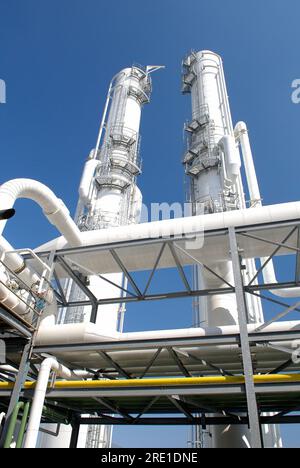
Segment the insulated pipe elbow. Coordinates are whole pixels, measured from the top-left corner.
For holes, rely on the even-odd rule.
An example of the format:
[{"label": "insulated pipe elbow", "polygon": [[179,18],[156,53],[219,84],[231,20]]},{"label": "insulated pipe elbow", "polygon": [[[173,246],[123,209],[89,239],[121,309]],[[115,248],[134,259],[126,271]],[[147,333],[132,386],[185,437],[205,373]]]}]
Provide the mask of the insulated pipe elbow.
[{"label": "insulated pipe elbow", "polygon": [[100,162],[96,159],[92,159],[93,155],[94,155],[94,151],[92,151],[89,158],[86,162],[84,168],[79,188],[79,196],[82,201],[86,203],[89,199],[90,189],[93,177],[96,170]]},{"label": "insulated pipe elbow", "polygon": [[241,165],[241,161],[238,149],[237,150],[235,139],[232,135],[226,135],[219,141],[219,145],[223,152],[224,151],[227,174],[232,185],[235,184],[240,174]]},{"label": "insulated pipe elbow", "polygon": [[[3,184],[0,189],[0,207],[4,209],[13,208],[15,201],[19,198],[25,198],[35,201],[42,209],[51,224],[55,225],[61,233],[72,246],[77,246],[81,245],[81,240],[80,231],[70,216],[69,212],[63,202],[57,198],[55,194],[46,186],[36,181],[29,179],[16,179]],[[6,221],[0,221],[0,236],[5,228]]]},{"label": "insulated pipe elbow", "polygon": [[60,377],[69,380],[77,380],[78,376],[73,372],[61,364],[54,358],[46,358],[41,365],[39,374],[35,390],[26,436],[24,448],[35,448],[37,442],[45,398],[49,379],[51,370],[53,370]]}]

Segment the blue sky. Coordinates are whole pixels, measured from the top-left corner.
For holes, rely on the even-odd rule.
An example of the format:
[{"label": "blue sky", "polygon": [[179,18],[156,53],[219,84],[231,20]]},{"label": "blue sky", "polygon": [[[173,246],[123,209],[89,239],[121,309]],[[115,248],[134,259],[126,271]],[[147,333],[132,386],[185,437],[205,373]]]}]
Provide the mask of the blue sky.
[{"label": "blue sky", "polygon": [[[122,68],[136,62],[144,64],[162,64],[167,67],[153,76],[153,95],[151,104],[144,109],[142,128],[142,152],[144,172],[139,182],[146,203],[183,201],[184,197],[183,170],[180,162],[183,149],[183,123],[190,117],[190,100],[180,94],[180,70],[182,58],[192,49],[212,49],[223,56],[234,122],[245,119],[249,126],[255,158],[265,204],[299,200],[298,175],[300,106],[291,103],[291,82],[300,76],[300,65],[298,45],[300,5],[298,0],[209,0],[154,0],[150,2],[131,0],[108,2],[101,0],[0,0],[0,78],[7,83],[7,105],[0,105],[0,154],[2,159],[0,183],[15,177],[28,177],[40,180],[52,188],[74,213],[77,197],[77,188],[84,160],[95,142],[108,85],[112,76]],[[17,203],[17,217],[9,225],[5,235],[16,246],[35,246],[56,235],[35,206],[25,200]],[[167,327],[176,320],[178,326],[191,325],[190,303],[171,304],[160,303],[144,307],[142,315],[128,310],[126,325],[127,329]],[[125,446],[131,443],[158,445],[163,439],[166,446],[184,446],[188,437],[186,429],[138,430],[134,434],[122,428],[116,430],[116,443]],[[297,433],[285,429],[287,444],[299,445]]]}]

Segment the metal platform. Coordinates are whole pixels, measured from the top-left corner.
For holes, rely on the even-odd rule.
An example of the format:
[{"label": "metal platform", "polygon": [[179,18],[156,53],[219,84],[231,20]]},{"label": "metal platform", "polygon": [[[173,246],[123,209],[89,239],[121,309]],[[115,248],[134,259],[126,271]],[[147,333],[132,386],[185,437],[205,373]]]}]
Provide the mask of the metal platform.
[{"label": "metal platform", "polygon": [[[98,305],[122,302],[171,299],[235,293],[238,305],[240,332],[234,335],[193,336],[168,339],[114,341],[33,346],[29,359],[28,345],[21,359],[23,344],[6,336],[9,359],[16,365],[20,362],[20,370],[11,400],[11,388],[0,389],[0,404],[3,408],[14,407],[19,398],[32,399],[33,388],[22,388],[27,375],[34,380],[40,362],[47,356],[51,355],[70,368],[93,370],[95,380],[107,379],[112,381],[112,388],[49,388],[46,402],[48,407],[53,408],[74,425],[72,443],[74,447],[79,424],[201,424],[203,428],[208,424],[249,424],[251,432],[253,447],[262,447],[260,425],[268,423],[289,423],[300,422],[296,414],[300,408],[300,381],[255,383],[254,374],[300,373],[300,364],[292,360],[293,343],[300,339],[300,329],[270,333],[266,327],[248,334],[246,294],[259,294],[261,298],[281,308],[280,318],[299,310],[299,306],[283,299],[278,300],[268,293],[270,289],[298,287],[300,267],[299,220],[251,227],[207,232],[204,251],[217,244],[220,253],[232,261],[235,278],[235,286],[229,284],[224,289],[195,291],[189,282],[185,266],[203,264],[202,251],[187,255],[178,239],[152,239],[39,253],[42,259],[51,259],[54,274],[53,283],[59,303],[65,307],[94,305],[92,320],[96,319]],[[274,285],[266,285],[261,282],[260,273],[245,285],[243,273],[243,259],[268,255],[270,259],[278,255],[295,255],[295,268],[291,273],[292,279]],[[95,269],[101,277],[106,273],[121,271],[127,277],[130,287],[125,298],[120,296],[103,300],[96,299],[78,274],[78,265],[92,258],[95,262]],[[214,385],[177,386],[175,382],[167,387],[147,385],[147,379],[155,377],[185,378],[207,376],[239,377],[243,375],[243,383],[228,382]],[[174,267],[178,270],[183,284],[183,291],[149,293],[150,286],[157,269]],[[80,286],[87,299],[74,303],[67,302],[61,280],[69,276]],[[149,269],[149,279],[145,290],[138,284],[133,272]],[[126,380],[126,386],[118,389],[113,388],[113,381]],[[129,382],[138,378],[144,386],[137,388]],[[265,411],[275,413],[274,419],[264,416]],[[280,317],[277,313],[268,323],[276,322]],[[89,413],[93,418],[81,417]],[[52,420],[46,414],[44,420]],[[81,272],[86,272],[86,265]]]}]

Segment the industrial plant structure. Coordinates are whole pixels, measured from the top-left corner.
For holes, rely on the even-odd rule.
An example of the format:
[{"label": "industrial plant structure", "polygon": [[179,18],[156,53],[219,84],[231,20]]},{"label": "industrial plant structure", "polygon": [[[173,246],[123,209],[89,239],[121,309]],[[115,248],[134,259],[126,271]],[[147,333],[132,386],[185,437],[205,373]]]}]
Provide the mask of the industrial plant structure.
[{"label": "industrial plant structure", "polygon": [[[6,359],[0,366],[1,447],[33,448],[66,447],[111,448],[114,425],[184,425],[193,427],[191,446],[198,448],[243,448],[282,447],[279,425],[299,423],[300,392],[299,321],[285,321],[288,314],[300,311],[300,229],[300,202],[263,207],[247,127],[242,121],[233,126],[221,57],[212,51],[191,52],[183,61],[183,93],[191,96],[192,108],[191,119],[185,126],[187,146],[182,159],[189,187],[187,195],[192,215],[183,218],[141,223],[142,196],[136,181],[141,171],[140,144],[140,123],[143,106],[150,101],[152,86],[151,74],[162,67],[134,65],[120,72],[111,81],[96,145],[85,164],[79,190],[79,200],[74,221],[65,205],[49,188],[34,180],[16,179],[3,184],[0,190],[0,277],[0,338],[5,345]],[[123,333],[125,307],[134,302],[177,300],[188,297],[194,301],[195,323],[193,328]],[[2,235],[17,198],[26,198],[36,202],[62,236],[34,249],[15,250]],[[182,290],[152,292],[153,280],[158,270],[167,272],[177,269],[182,282]],[[277,280],[275,264],[288,259],[290,272],[292,255],[295,261],[291,279]],[[263,304],[272,304],[273,318],[265,319]],[[148,273],[147,286],[141,286],[138,275]]]}]

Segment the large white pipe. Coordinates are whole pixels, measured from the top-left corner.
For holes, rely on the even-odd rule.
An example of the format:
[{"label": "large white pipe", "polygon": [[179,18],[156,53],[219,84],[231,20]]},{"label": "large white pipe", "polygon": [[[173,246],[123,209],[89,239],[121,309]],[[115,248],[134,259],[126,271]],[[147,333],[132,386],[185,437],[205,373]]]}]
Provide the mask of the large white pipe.
[{"label": "large white pipe", "polygon": [[231,185],[235,185],[238,177],[240,173],[241,166],[241,162],[239,153],[236,146],[236,142],[234,136],[230,135],[226,135],[220,140],[219,145],[222,149],[225,155],[225,160],[227,171],[227,175],[231,184]]},{"label": "large white pipe", "polygon": [[46,358],[41,365],[35,390],[26,436],[24,446],[24,448],[34,448],[36,447],[42,415],[45,398],[50,374],[52,370],[60,377],[69,380],[74,379],[74,380],[78,379],[78,376],[67,368],[59,363],[55,358]]},{"label": "large white pipe", "polygon": [[252,151],[249,138],[248,130],[246,124],[243,122],[238,122],[235,128],[235,133],[236,137],[240,143],[241,147],[248,188],[249,188],[250,199],[250,203],[251,207],[256,207],[262,206],[262,201],[255,167],[253,157]]},{"label": "large white pipe", "polygon": [[[32,200],[39,204],[48,220],[61,232],[71,245],[76,246],[80,245],[80,231],[72,219],[67,208],[61,200],[57,198],[55,194],[46,186],[36,181],[29,179],[16,179],[3,184],[0,189],[0,200],[1,208],[5,209],[12,208],[18,198],[24,198]],[[6,221],[0,221],[0,233],[1,235],[6,225]]]},{"label": "large white pipe", "polygon": [[85,203],[88,203],[90,195],[91,186],[96,169],[99,164],[98,160],[94,159],[94,152],[93,150],[90,154],[89,159],[86,161],[82,175],[79,188],[79,196],[81,200]]},{"label": "large white pipe", "polygon": [[9,279],[4,271],[0,271],[0,303],[4,306],[9,310],[14,312],[21,316],[31,315],[33,311],[29,308],[34,306],[32,299],[30,302],[28,292],[23,291],[21,295],[21,291],[16,292],[16,293],[11,290],[8,285]]},{"label": "large white pipe", "polygon": [[[239,122],[235,128],[235,133],[241,145],[247,181],[252,207],[262,207],[262,200],[261,196],[252,153],[247,126],[244,122]],[[266,284],[278,284],[273,261],[271,260],[265,267],[262,273]],[[300,297],[300,287],[295,287],[297,288],[286,289],[284,288],[270,291],[277,296],[287,298],[293,298]],[[262,265],[269,259],[265,258],[262,258]]]},{"label": "large white pipe", "polygon": [[0,253],[5,254],[3,262],[8,269],[15,274],[30,288],[36,284],[40,281],[40,277],[30,268],[26,264],[23,259],[20,255],[16,253],[11,253],[15,250],[10,244],[4,237],[0,236]]},{"label": "large white pipe", "polygon": [[[127,226],[117,227],[81,233],[80,238],[82,246],[105,245],[122,242],[157,239],[162,238],[168,239],[172,237],[182,236],[186,236],[188,241],[193,236],[204,234],[208,231],[227,229],[230,227],[244,227],[300,219],[300,202],[292,202],[283,204],[265,206],[254,209],[237,210],[211,214],[166,220]],[[71,247],[64,237],[59,237],[37,248],[35,252],[45,252],[54,250],[58,250]],[[193,249],[195,245],[191,242],[187,242],[187,249]]]},{"label": "large white pipe", "polygon": [[[57,325],[53,327],[39,329],[35,342],[36,346],[63,344],[71,344],[99,342],[111,342],[132,341],[136,340],[140,341],[154,339],[152,340],[164,339],[196,337],[224,335],[233,335],[239,333],[239,325],[225,326],[217,326],[209,328],[201,328],[203,327],[194,328],[167,330],[161,330],[141,332],[120,333],[112,330],[108,333],[103,333],[96,324],[88,323],[81,323],[77,324]],[[300,330],[300,321],[286,321],[273,323],[267,326],[264,330],[258,331],[258,333],[266,332],[293,331]],[[261,323],[248,325],[248,333],[254,333],[261,325]]]}]

